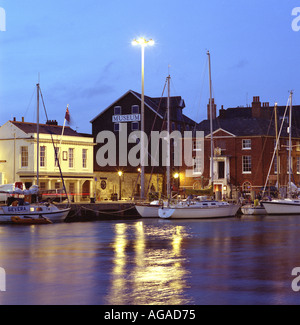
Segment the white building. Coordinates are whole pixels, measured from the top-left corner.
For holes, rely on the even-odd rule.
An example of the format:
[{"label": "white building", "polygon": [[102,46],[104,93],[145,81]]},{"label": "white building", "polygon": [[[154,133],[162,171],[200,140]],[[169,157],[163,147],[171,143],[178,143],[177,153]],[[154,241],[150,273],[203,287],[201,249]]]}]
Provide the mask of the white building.
[{"label": "white building", "polygon": [[[39,186],[42,190],[63,188],[62,181],[60,175],[59,166],[55,158],[55,150],[57,150],[61,168],[67,191],[71,194],[75,201],[87,198],[94,197],[93,154],[94,142],[92,136],[88,136],[78,133],[69,127],[65,127],[63,137],[62,134],[62,126],[58,126],[56,121],[49,121],[45,124],[39,124]],[[27,188],[37,183],[37,123],[19,122],[14,120],[6,122],[0,129],[0,184],[4,184],[18,182],[23,182]]]}]

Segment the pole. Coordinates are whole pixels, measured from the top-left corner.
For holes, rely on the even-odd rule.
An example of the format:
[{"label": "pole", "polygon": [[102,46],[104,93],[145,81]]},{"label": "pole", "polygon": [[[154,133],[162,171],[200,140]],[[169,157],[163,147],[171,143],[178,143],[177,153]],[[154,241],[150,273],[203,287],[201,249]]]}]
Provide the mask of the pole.
[{"label": "pole", "polygon": [[275,126],[276,142],[276,149],[277,165],[277,181],[278,191],[280,188],[280,181],[279,176],[280,166],[279,157],[278,140],[278,136],[277,113],[277,103],[275,103],[275,108],[274,106],[275,112]]},{"label": "pole", "polygon": [[291,182],[292,164],[292,99],[293,91],[291,91],[290,94],[290,104],[289,121],[289,176],[288,193],[288,198],[291,198]]},{"label": "pole", "polygon": [[39,186],[39,82],[37,85],[37,186]]},{"label": "pole", "polygon": [[145,198],[145,148],[144,144],[145,136],[144,138],[145,124],[145,118],[144,113],[145,115],[144,108],[144,52],[145,46],[141,44],[141,68],[142,84],[141,105],[141,199],[144,200]]},{"label": "pole", "polygon": [[214,158],[213,139],[213,129],[212,110],[212,91],[211,72],[211,68],[210,53],[211,52],[207,51],[209,66],[209,81],[210,99],[210,121],[211,145],[211,183],[213,191],[214,191],[214,165],[213,167],[214,162]]},{"label": "pole", "polygon": [[167,140],[168,147],[167,150],[167,197],[168,201],[169,201],[171,197],[170,178],[170,169],[171,165],[170,152],[170,74],[167,78],[168,84],[168,89],[167,108],[167,133],[168,131]]}]

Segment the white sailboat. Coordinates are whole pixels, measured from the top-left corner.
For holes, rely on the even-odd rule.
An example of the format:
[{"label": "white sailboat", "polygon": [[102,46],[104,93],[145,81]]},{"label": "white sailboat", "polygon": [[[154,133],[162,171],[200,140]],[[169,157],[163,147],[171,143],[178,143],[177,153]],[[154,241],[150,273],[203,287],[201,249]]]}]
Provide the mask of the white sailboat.
[{"label": "white sailboat", "polygon": [[267,214],[278,215],[300,214],[300,200],[296,199],[292,199],[292,184],[291,180],[292,172],[292,155],[291,157],[292,151],[292,97],[293,93],[291,90],[289,98],[290,107],[289,112],[289,126],[288,130],[289,134],[289,173],[288,194],[288,198],[284,199],[274,199],[270,201],[263,201],[262,204],[266,210]]},{"label": "white sailboat", "polygon": [[[171,164],[167,163],[167,200],[163,202],[156,200],[149,203],[136,203],[135,205],[136,209],[141,217],[146,218],[157,218],[159,217],[158,213],[159,209],[163,206],[168,206],[168,202],[170,199],[171,194],[170,191],[170,165]],[[167,109],[167,129],[169,135],[170,133],[170,74],[167,78],[168,88]],[[168,146],[167,153],[167,158],[168,162],[170,161],[169,156],[170,158],[170,139],[168,139],[167,148]]]},{"label": "white sailboat", "polygon": [[[221,218],[230,217],[234,217],[237,213],[240,207],[239,205],[234,204],[230,204],[226,202],[212,201],[208,201],[196,202],[187,200],[187,201],[179,203],[173,206],[163,207],[160,208],[158,213],[160,218],[193,219]],[[211,153],[211,182],[213,186],[213,177],[214,173],[213,168],[213,159],[214,155],[213,144],[213,135],[212,112],[212,95],[211,72],[210,55],[209,51],[207,52],[209,63],[209,76],[210,98],[210,119]]]},{"label": "white sailboat", "polygon": [[[16,200],[9,206],[0,206],[0,223],[22,223],[22,221],[27,221],[28,224],[30,220],[32,224],[37,223],[35,224],[41,223],[41,220],[48,220],[52,223],[62,221],[66,218],[70,210],[70,208],[59,209],[56,205],[48,203],[27,203],[22,200]],[[39,182],[39,118],[39,104],[40,88],[38,83],[37,86],[37,185]],[[27,193],[29,190],[25,190],[23,194],[38,194],[38,186],[32,186],[33,189],[31,193]],[[23,193],[18,192],[19,195]]]}]

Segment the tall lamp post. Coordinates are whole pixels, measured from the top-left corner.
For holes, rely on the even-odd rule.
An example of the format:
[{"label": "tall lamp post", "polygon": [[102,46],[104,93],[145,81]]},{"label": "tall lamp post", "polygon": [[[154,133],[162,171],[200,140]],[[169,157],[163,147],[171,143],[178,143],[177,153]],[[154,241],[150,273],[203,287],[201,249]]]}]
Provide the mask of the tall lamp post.
[{"label": "tall lamp post", "polygon": [[144,143],[145,139],[144,135],[145,127],[144,104],[144,60],[145,54],[144,56],[146,46],[152,46],[154,45],[154,41],[152,39],[148,40],[144,39],[146,38],[140,37],[142,38],[135,39],[132,41],[132,45],[140,45],[141,47],[141,74],[142,84],[141,105],[141,199],[145,199],[145,145]]},{"label": "tall lamp post", "polygon": [[119,181],[119,200],[123,199],[122,198],[122,189],[121,185],[122,181],[121,176],[122,178],[123,173],[122,171],[118,171]]}]

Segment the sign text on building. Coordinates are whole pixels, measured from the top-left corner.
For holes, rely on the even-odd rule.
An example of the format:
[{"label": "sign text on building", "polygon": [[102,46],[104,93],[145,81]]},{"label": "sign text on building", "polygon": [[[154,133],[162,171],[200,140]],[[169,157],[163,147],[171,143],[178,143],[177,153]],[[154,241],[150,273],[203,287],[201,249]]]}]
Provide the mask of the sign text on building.
[{"label": "sign text on building", "polygon": [[136,122],[141,120],[141,118],[140,114],[131,114],[127,115],[116,115],[112,116],[112,121],[113,123],[130,122]]}]

